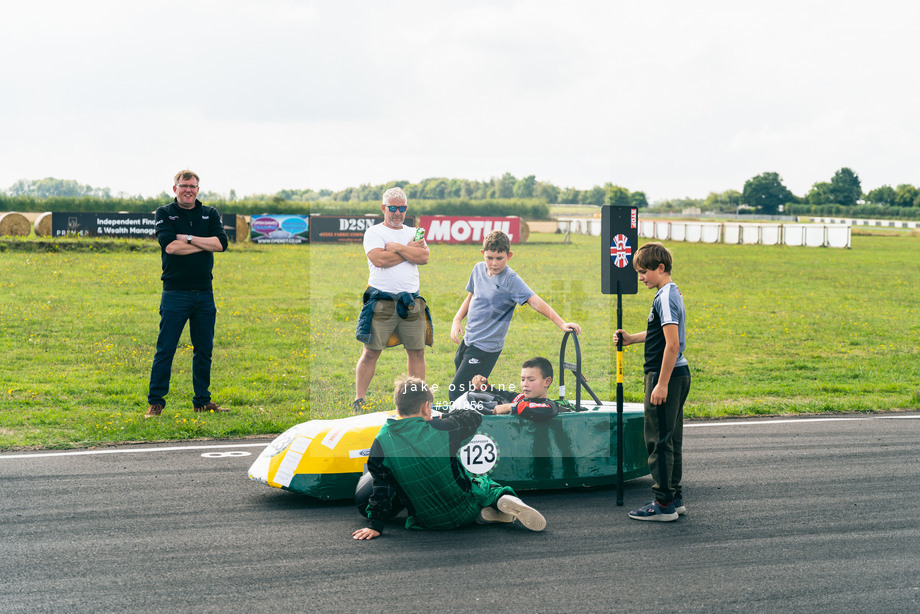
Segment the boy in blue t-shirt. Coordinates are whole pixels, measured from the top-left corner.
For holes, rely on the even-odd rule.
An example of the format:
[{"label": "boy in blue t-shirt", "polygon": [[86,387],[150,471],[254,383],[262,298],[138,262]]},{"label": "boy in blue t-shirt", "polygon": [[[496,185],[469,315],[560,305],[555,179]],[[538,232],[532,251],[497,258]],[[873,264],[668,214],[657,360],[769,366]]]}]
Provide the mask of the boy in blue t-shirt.
[{"label": "boy in blue t-shirt", "polygon": [[[501,230],[494,230],[485,237],[482,250],[484,261],[474,266],[466,287],[468,295],[459,308],[452,322],[451,339],[459,345],[454,359],[456,372],[448,390],[451,403],[470,388],[470,382],[475,375],[489,376],[503,348],[503,343],[516,307],[525,303],[550,320],[562,330],[572,330],[581,335],[581,327],[574,323],[567,323],[544,301],[530,289],[527,285],[507,264],[512,256],[509,237]],[[463,318],[467,320],[465,333],[462,324]]]},{"label": "boy in blue t-shirt", "polygon": [[653,242],[642,245],[634,256],[633,264],[643,285],[657,290],[649,315],[647,331],[631,335],[622,329],[615,331],[614,344],[621,338],[624,346],[636,343],[645,343],[645,393],[644,432],[651,475],[654,480],[653,491],[654,499],[641,508],[628,513],[632,519],[655,521],[673,521],[686,512],[681,491],[683,407],[689,391],[691,378],[687,360],[684,356],[686,315],[681,293],[671,279],[672,255],[662,244]]}]

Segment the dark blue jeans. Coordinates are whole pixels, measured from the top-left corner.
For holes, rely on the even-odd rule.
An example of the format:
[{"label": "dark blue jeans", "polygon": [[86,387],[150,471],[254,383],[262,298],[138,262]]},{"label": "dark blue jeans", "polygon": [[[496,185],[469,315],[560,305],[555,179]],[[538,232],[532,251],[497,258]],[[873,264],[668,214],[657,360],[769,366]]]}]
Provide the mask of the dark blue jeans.
[{"label": "dark blue jeans", "polygon": [[187,321],[193,348],[192,377],[194,393],[193,404],[197,408],[206,405],[211,399],[209,390],[210,382],[210,372],[216,316],[216,308],[212,291],[163,291],[161,299],[159,332],[154,360],[151,371],[148,399],[148,404],[159,404],[165,406],[165,396],[168,392],[173,359],[183,330]]}]

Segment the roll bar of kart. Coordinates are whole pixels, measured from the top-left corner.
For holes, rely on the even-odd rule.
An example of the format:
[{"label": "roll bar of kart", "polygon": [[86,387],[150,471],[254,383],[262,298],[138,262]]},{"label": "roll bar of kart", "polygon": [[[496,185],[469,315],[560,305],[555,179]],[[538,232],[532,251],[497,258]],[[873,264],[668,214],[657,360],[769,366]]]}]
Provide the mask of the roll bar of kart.
[{"label": "roll bar of kart", "polygon": [[[589,386],[581,371],[581,352],[577,334],[570,330],[565,332],[561,344],[559,362],[560,362],[559,377],[559,398],[565,400],[565,374],[566,370],[572,371],[576,379],[575,406],[575,411],[584,411],[588,408],[582,408],[580,404],[581,396],[581,388],[584,387],[598,406],[603,404]],[[567,342],[570,335],[574,342],[576,358],[576,363],[565,362],[565,353]]]}]

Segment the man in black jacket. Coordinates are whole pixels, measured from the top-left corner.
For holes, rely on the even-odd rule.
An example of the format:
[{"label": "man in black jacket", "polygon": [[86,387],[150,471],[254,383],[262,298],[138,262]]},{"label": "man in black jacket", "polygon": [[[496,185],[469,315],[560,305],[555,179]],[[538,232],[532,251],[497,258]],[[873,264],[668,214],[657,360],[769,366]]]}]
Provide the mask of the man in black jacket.
[{"label": "man in black jacket", "polygon": [[150,379],[147,418],[159,416],[166,405],[165,396],[168,392],[173,358],[186,322],[188,322],[193,351],[192,377],[194,390],[193,407],[196,412],[214,412],[229,411],[212,402],[210,392],[210,371],[216,315],[212,286],[213,252],[223,252],[229,244],[218,210],[198,202],[199,176],[188,169],[175,174],[173,190],[176,196],[172,203],[158,208],[155,215],[155,230],[161,249],[163,292],[161,297],[159,334]]}]

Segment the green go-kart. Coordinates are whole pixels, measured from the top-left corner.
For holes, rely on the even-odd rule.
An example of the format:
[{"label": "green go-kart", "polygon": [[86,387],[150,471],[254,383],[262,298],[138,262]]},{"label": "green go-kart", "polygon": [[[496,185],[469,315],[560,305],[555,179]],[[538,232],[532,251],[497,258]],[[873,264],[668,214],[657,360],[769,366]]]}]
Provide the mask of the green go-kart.
[{"label": "green go-kart", "polygon": [[[487,474],[500,484],[523,490],[574,488],[616,484],[618,480],[617,444],[618,410],[616,402],[600,401],[588,385],[581,372],[581,355],[577,335],[568,331],[563,338],[560,351],[559,402],[573,410],[559,414],[547,422],[533,422],[509,415],[484,415],[479,431],[459,452],[460,461],[473,474]],[[381,426],[397,413],[393,410],[329,420],[313,420],[293,426],[270,443],[249,469],[249,477],[270,486],[304,494],[322,500],[348,500],[354,498],[357,485],[364,472],[370,447]],[[643,405],[624,402],[622,412],[622,480],[632,480],[649,474],[643,431]],[[576,393],[574,401],[565,398],[565,371],[574,373]],[[576,363],[565,362],[566,342],[571,334],[574,341]],[[434,406],[433,415],[449,412],[449,406]],[[590,400],[581,399],[582,388],[590,394]]]}]

